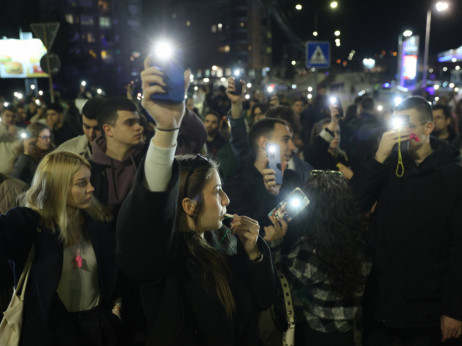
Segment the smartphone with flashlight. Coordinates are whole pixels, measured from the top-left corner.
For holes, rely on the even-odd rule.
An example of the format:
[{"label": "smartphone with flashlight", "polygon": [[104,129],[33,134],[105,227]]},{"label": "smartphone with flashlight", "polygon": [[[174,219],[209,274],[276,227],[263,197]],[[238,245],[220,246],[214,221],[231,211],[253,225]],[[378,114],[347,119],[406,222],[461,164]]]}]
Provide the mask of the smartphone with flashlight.
[{"label": "smartphone with flashlight", "polygon": [[179,104],[185,100],[184,79],[184,70],[183,53],[181,49],[178,49],[167,43],[161,42],[155,46],[151,56],[151,65],[163,72],[163,81],[168,86],[162,86],[166,91],[166,93],[161,93],[152,95],[152,100],[157,101]]},{"label": "smartphone with flashlight", "polygon": [[310,201],[300,188],[296,188],[272,210],[268,214],[269,217],[273,216],[277,219],[282,219],[289,222],[296,216],[305,208],[309,205]]},{"label": "smartphone with flashlight", "polygon": [[230,94],[237,95],[241,95],[242,93],[242,85],[239,78],[235,77],[234,80],[235,91],[234,92],[230,92]]},{"label": "smartphone with flashlight", "polygon": [[[409,117],[408,115],[403,115],[401,116],[396,116],[392,117],[391,121],[392,125],[392,128],[401,130],[409,126],[410,122]],[[396,143],[393,147],[393,151],[398,151],[400,147],[401,151],[405,151],[409,150],[409,142],[407,139],[406,141],[402,141],[399,146]]]},{"label": "smartphone with flashlight", "polygon": [[278,144],[268,142],[266,146],[266,153],[269,160],[268,164],[268,168],[274,169],[275,173],[275,178],[276,184],[281,185],[282,185],[283,176],[281,163],[280,152],[280,148]]}]

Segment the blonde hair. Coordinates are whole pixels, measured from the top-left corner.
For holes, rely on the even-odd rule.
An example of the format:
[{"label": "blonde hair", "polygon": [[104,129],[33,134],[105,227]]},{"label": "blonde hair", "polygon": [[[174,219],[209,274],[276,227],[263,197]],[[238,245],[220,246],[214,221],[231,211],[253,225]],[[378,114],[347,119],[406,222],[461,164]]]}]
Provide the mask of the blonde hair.
[{"label": "blonde hair", "polygon": [[[24,198],[25,202],[24,205],[37,211],[40,215],[42,224],[50,229],[54,232],[60,232],[60,238],[66,246],[74,244],[77,240],[77,236],[71,227],[79,224],[80,210],[67,208],[67,203],[68,195],[73,175],[83,166],[90,168],[89,162],[82,156],[70,152],[62,151],[60,152],[53,152],[45,156],[39,164],[34,175],[30,189],[25,194]],[[98,221],[109,221],[111,217],[101,204],[92,196],[91,206],[86,210],[92,218]]]}]

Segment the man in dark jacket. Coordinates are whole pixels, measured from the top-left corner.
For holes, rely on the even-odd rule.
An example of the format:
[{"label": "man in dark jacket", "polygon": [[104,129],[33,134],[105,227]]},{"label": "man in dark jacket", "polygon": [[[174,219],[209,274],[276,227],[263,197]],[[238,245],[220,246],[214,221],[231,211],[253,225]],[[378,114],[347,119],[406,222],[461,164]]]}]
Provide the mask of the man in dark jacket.
[{"label": "man in dark jacket", "polygon": [[[400,129],[394,129],[384,133],[374,159],[365,164],[352,181],[364,211],[369,211],[373,204],[378,202],[370,220],[370,233],[368,237],[373,265],[369,284],[367,288],[366,310],[366,321],[374,321],[365,330],[365,345],[439,345],[441,341],[461,345],[462,307],[462,168],[458,163],[458,152],[442,141],[429,137],[434,127],[432,120],[432,109],[424,98],[410,97],[395,108],[394,116],[408,117],[408,124]],[[399,165],[399,154],[392,149],[400,142],[409,142],[409,151],[404,151],[405,145],[400,143],[403,165]]]},{"label": "man in dark jacket", "polygon": [[267,215],[287,193],[296,187],[302,185],[302,177],[290,169],[283,169],[283,185],[276,185],[274,172],[267,168],[266,144],[270,143],[277,144],[280,149],[281,166],[285,168],[292,157],[295,147],[287,122],[281,119],[267,118],[260,120],[253,125],[247,138],[244,117],[242,113],[241,96],[230,94],[234,89],[234,80],[228,80],[228,96],[232,104],[230,113],[231,127],[231,144],[236,155],[242,163],[242,168],[236,176],[232,177],[225,183],[224,188],[230,199],[229,211],[242,215],[246,215],[258,220],[262,231],[264,226],[268,226],[272,224]]}]

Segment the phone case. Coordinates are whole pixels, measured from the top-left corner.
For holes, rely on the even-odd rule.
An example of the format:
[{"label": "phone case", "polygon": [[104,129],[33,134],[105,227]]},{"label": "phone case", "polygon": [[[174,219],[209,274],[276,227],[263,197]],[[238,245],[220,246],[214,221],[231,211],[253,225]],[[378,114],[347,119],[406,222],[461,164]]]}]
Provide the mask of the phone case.
[{"label": "phone case", "polygon": [[[268,168],[272,168],[275,172],[275,176],[276,184],[282,185],[283,179],[282,169],[281,165],[280,154],[280,149],[279,145],[271,143],[270,142],[267,146],[267,151],[266,149],[268,160],[269,158]],[[273,146],[274,150],[270,153],[269,146]]]},{"label": "phone case", "polygon": [[175,103],[177,104],[183,102],[185,98],[184,81],[184,67],[182,55],[182,51],[176,51],[175,57],[165,61],[162,61],[152,56],[152,66],[154,66],[160,70],[164,73],[163,77],[164,81],[167,85],[165,94],[155,94],[151,96],[154,101],[161,101]]},{"label": "phone case", "polygon": [[273,209],[268,215],[269,217],[273,216],[278,219],[282,219],[289,222],[296,216],[305,208],[309,205],[310,201],[300,188],[295,188],[292,192]]}]

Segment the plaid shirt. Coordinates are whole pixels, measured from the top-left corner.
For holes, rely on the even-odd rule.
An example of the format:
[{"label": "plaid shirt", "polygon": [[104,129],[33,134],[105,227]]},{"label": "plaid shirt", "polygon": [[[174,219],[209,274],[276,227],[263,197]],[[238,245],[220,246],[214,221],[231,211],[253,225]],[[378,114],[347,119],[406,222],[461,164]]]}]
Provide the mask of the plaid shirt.
[{"label": "plaid shirt", "polygon": [[[353,328],[354,319],[360,305],[364,290],[363,286],[352,298],[346,298],[333,291],[330,283],[325,274],[320,271],[319,267],[320,261],[316,254],[316,250],[305,245],[305,240],[303,238],[294,244],[288,255],[282,258],[277,255],[277,249],[274,257],[279,257],[283,270],[286,275],[291,286],[292,298],[295,309],[303,313],[298,315],[304,316],[305,320],[312,329],[322,332],[347,332]],[[367,276],[370,269],[370,263],[363,263],[362,268],[362,275]]]}]

